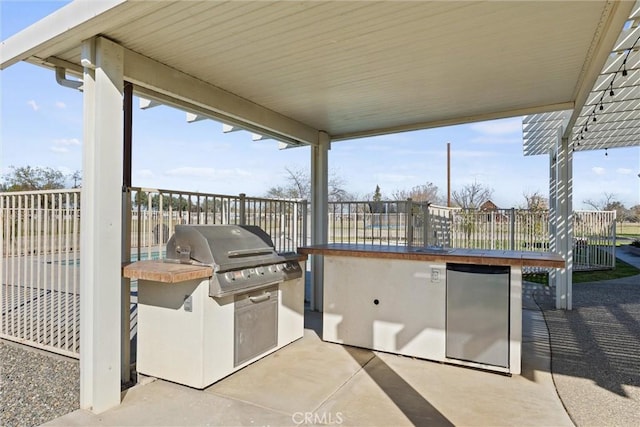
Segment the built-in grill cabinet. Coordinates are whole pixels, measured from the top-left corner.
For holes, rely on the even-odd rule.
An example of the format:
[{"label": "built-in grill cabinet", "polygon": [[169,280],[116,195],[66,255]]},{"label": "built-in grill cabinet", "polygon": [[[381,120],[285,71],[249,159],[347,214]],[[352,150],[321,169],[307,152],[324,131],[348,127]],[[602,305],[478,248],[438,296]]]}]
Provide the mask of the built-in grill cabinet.
[{"label": "built-in grill cabinet", "polygon": [[164,379],[198,388],[203,388],[256,360],[303,336],[304,318],[304,259],[296,254],[278,254],[269,236],[260,227],[229,225],[178,225],[168,243],[165,265],[177,264],[211,267],[213,271],[211,277],[172,283],[138,280],[138,348],[137,369],[139,373]]}]

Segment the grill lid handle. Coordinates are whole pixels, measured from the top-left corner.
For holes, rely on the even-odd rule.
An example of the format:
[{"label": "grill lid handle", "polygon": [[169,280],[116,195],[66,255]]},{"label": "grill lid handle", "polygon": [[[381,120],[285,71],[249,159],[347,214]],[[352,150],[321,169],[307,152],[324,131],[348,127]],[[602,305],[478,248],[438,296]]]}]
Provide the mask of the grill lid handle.
[{"label": "grill lid handle", "polygon": [[191,249],[190,245],[183,245],[181,246],[176,246],[176,253],[181,264],[182,263],[190,263],[191,261]]},{"label": "grill lid handle", "polygon": [[254,249],[250,249],[232,250],[227,252],[228,257],[230,258],[245,257],[257,255],[271,254],[274,252],[272,248],[256,248]]}]

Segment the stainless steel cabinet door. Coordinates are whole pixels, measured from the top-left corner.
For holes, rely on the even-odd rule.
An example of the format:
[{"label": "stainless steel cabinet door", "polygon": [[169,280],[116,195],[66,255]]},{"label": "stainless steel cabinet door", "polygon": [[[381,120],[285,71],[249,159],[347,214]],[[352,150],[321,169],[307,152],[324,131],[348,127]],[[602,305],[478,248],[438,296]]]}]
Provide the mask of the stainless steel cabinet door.
[{"label": "stainless steel cabinet door", "polygon": [[510,267],[447,264],[446,323],[446,357],[450,358],[503,367],[509,367],[509,327]]}]

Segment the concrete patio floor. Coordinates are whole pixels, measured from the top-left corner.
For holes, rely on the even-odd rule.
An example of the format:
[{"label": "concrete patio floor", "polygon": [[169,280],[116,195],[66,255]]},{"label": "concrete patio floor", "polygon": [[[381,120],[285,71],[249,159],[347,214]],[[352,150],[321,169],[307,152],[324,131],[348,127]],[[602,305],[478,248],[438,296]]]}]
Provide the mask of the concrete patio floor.
[{"label": "concrete patio floor", "polygon": [[303,338],[201,391],[160,380],[136,386],[123,393],[122,405],[99,415],[83,410],[73,412],[46,424],[52,426],[225,425],[308,425],[312,424],[389,426],[414,425],[445,426],[457,425],[476,426],[516,425],[563,426],[573,425],[558,396],[550,373],[549,338],[543,316],[535,304],[525,302],[523,313],[523,375],[514,377],[323,342],[319,337],[320,313],[307,312],[305,334]]}]

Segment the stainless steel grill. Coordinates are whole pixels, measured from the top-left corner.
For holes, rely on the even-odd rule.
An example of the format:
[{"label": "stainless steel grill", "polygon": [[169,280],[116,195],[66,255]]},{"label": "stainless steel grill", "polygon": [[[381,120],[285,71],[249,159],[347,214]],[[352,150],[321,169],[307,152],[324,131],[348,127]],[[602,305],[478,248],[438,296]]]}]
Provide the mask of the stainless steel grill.
[{"label": "stainless steel grill", "polygon": [[174,235],[168,240],[166,260],[170,262],[179,262],[212,266],[213,274],[209,286],[209,296],[214,297],[223,297],[245,293],[301,277],[302,271],[299,262],[300,256],[294,253],[278,254],[269,235],[257,226],[239,225],[176,225]]}]

